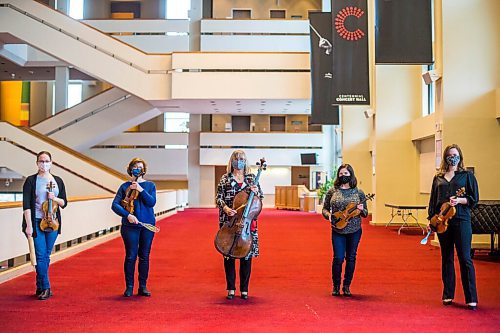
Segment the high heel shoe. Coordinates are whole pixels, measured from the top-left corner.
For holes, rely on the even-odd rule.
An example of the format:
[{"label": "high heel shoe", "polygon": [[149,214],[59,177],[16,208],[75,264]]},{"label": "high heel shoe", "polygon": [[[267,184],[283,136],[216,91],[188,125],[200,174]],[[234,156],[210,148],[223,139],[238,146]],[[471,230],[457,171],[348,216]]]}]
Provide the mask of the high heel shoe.
[{"label": "high heel shoe", "polygon": [[343,288],[342,288],[344,296],[349,297],[353,296],[352,295],[350,289],[350,287],[348,286],[343,286]]},{"label": "high heel shoe", "polygon": [[340,296],[340,286],[335,286],[333,287],[332,296]]},{"label": "high heel shoe", "polygon": [[453,300],[451,299],[445,299],[442,301],[444,306],[448,306],[452,304],[453,302]]},{"label": "high heel shoe", "polygon": [[477,303],[473,302],[471,303],[467,303],[467,307],[469,310],[476,311],[477,309]]},{"label": "high heel shoe", "polygon": [[138,295],[143,296],[149,297],[151,296],[151,292],[145,287],[140,287],[138,290]]},{"label": "high heel shoe", "polygon": [[230,300],[234,299],[235,293],[235,291],[233,290],[229,290],[227,296],[225,297],[229,300]]},{"label": "high heel shoe", "polygon": [[131,297],[133,294],[133,287],[127,287],[123,294],[124,297]]}]

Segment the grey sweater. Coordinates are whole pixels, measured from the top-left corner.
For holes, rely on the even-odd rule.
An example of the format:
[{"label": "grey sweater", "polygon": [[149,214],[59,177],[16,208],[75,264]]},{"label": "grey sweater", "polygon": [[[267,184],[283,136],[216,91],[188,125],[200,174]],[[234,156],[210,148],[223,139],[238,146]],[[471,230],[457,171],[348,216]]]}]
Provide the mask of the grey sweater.
[{"label": "grey sweater", "polygon": [[[358,204],[365,199],[365,193],[357,188],[344,189],[338,188],[331,188],[326,195],[324,201],[322,213],[326,220],[330,220],[330,214],[339,211],[343,211],[351,201]],[[366,200],[363,204],[364,208],[362,211],[360,216],[353,217],[345,228],[340,230],[335,228],[335,226],[332,221],[332,230],[341,234],[347,234],[357,232],[361,227],[361,216],[364,217],[368,216]]]}]

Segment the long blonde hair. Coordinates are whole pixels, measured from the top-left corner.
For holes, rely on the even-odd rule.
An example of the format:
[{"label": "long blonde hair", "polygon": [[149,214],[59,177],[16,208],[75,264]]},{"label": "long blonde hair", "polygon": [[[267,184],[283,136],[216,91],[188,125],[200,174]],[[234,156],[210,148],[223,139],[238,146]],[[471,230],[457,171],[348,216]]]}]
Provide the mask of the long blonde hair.
[{"label": "long blonde hair", "polygon": [[246,174],[250,173],[249,163],[248,162],[245,152],[242,150],[235,150],[231,155],[228,162],[227,167],[227,173],[232,173],[233,171],[232,162],[233,160],[244,159],[245,161],[245,165],[244,174]]},{"label": "long blonde hair", "polygon": [[458,151],[460,158],[459,165],[458,163],[457,170],[460,171],[464,171],[465,169],[463,160],[463,156],[462,152],[460,148],[457,144],[452,144],[447,146],[444,150],[441,162],[440,167],[437,173],[438,176],[443,176],[448,170],[449,166],[446,160],[447,155],[450,149],[455,149]]}]

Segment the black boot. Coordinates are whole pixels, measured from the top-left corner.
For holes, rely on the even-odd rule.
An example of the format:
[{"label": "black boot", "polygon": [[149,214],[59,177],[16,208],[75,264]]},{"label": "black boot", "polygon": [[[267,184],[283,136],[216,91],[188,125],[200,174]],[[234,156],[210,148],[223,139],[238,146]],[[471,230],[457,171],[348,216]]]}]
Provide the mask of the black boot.
[{"label": "black boot", "polygon": [[344,296],[349,297],[353,296],[352,295],[350,291],[350,286],[348,286],[344,285],[342,289],[343,289],[343,292]]},{"label": "black boot", "polygon": [[131,297],[133,294],[133,287],[127,287],[123,294],[124,297]]},{"label": "black boot", "polygon": [[332,296],[340,296],[340,286],[338,285],[334,285],[332,293]]},{"label": "black boot", "polygon": [[50,289],[43,289],[38,297],[39,300],[47,300],[51,295]]},{"label": "black boot", "polygon": [[143,296],[149,297],[151,296],[151,292],[144,286],[143,287],[139,287],[138,291],[138,295]]}]

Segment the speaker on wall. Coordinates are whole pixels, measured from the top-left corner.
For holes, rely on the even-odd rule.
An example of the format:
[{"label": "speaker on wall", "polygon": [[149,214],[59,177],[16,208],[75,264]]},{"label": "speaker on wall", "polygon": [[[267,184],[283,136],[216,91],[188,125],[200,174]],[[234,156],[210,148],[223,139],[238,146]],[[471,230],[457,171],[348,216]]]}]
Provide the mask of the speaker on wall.
[{"label": "speaker on wall", "polygon": [[433,64],[432,41],[432,11],[431,0],[375,0],[376,15],[375,18],[375,60],[377,64]]}]

